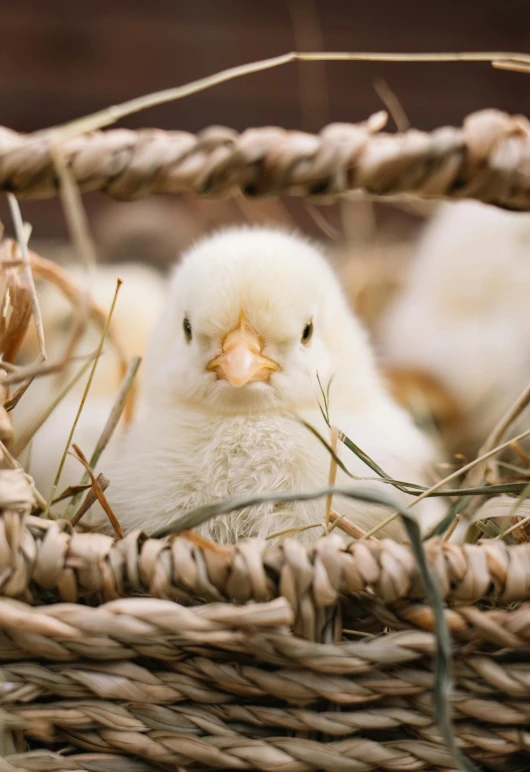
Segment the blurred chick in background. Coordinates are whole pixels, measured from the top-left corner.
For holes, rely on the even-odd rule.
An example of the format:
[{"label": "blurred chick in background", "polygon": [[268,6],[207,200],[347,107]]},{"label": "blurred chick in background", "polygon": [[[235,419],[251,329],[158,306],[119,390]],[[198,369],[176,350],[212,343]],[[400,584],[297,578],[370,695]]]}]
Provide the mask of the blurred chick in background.
[{"label": "blurred chick in background", "polygon": [[[325,389],[330,382],[330,419],[394,478],[427,485],[433,449],[389,394],[377,370],[367,335],[350,309],[337,280],[320,250],[299,236],[264,227],[223,230],[193,246],[173,275],[163,315],[150,343],[144,375],[145,385],[142,414],[114,450],[114,458],[101,466],[112,481],[106,495],[124,531],[140,528],[151,532],[193,508],[233,495],[314,490],[327,485],[330,456],[317,439],[292,416],[295,412],[329,438],[329,432],[319,407],[322,400],[317,374]],[[302,529],[323,522],[324,502],[316,501],[276,505],[269,503],[210,520],[200,531],[221,544],[253,536],[266,537],[287,529],[300,529],[300,539],[311,542],[321,534],[321,528]],[[366,531],[388,516],[387,508],[335,497],[335,507]],[[415,508],[424,531],[444,516],[443,503],[429,498]],[[339,470],[337,483],[386,493],[409,503],[412,499],[379,482],[354,482]],[[357,476],[373,478],[375,474],[352,453],[343,461]],[[397,519],[382,532],[399,539],[404,534]],[[100,510],[95,519],[106,525]]]},{"label": "blurred chick in background", "polygon": [[[106,312],[110,309],[118,277],[123,279],[113,318],[113,325],[127,359],[134,355],[143,355],[147,341],[158,316],[164,296],[165,280],[157,271],[145,265],[123,263],[119,265],[97,265],[90,281],[79,264],[64,266],[73,281],[80,287],[87,287],[94,301]],[[38,488],[46,498],[51,489],[69,433],[74,421],[88,376],[88,371],[63,400],[33,438],[29,468]],[[119,358],[108,340],[97,366],[89,395],[75,433],[74,439],[86,456],[90,457],[114,403],[122,375]],[[74,321],[74,310],[70,302],[51,284],[43,283],[38,287],[49,362],[60,361],[64,354]],[[37,417],[53,400],[59,390],[82,365],[77,361],[58,376],[49,376],[35,379],[13,413],[15,439],[31,426]],[[93,353],[97,348],[102,331],[90,322],[74,353],[80,355]],[[84,472],[79,463],[69,455],[61,479],[60,488],[77,483]],[[35,359],[35,340],[30,336],[24,345],[26,358]],[[137,377],[141,388],[141,370]]]},{"label": "blurred chick in background", "polygon": [[449,428],[450,449],[472,453],[476,451],[502,415],[530,381],[530,215],[503,211],[491,206],[468,201],[443,204],[425,228],[402,292],[382,319],[379,337],[382,352],[388,365],[398,373],[394,384],[403,403],[414,394],[441,417],[441,428]]}]

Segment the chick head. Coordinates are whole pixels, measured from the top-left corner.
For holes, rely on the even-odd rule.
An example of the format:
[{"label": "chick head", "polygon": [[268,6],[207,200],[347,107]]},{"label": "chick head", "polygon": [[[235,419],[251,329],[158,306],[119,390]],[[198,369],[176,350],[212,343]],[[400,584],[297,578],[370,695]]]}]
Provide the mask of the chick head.
[{"label": "chick head", "polygon": [[333,394],[337,395],[343,386],[354,383],[360,370],[365,372],[363,383],[370,387],[371,351],[363,330],[350,311],[339,284],[325,258],[316,246],[296,235],[264,227],[229,228],[202,240],[185,255],[172,276],[167,304],[147,355],[145,374],[146,391],[166,401],[199,405],[218,412],[229,413],[314,407],[320,395],[319,379],[324,389],[333,377]]}]

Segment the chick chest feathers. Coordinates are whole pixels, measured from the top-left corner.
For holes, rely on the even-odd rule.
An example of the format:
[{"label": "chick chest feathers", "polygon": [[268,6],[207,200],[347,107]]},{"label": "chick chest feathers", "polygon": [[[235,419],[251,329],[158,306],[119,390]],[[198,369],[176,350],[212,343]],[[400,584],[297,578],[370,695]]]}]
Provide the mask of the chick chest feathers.
[{"label": "chick chest feathers", "polygon": [[[155,414],[133,428],[116,460],[107,469],[112,484],[107,495],[124,531],[140,528],[150,532],[200,506],[235,496],[310,491],[327,486],[330,461],[329,453],[307,428],[295,420],[279,415],[222,418],[214,420],[209,416],[196,416],[187,411],[180,414],[180,421],[159,425],[159,417]],[[267,502],[210,520],[199,528],[201,533],[219,543],[231,543],[247,537],[265,538],[289,529],[298,529],[324,522],[324,500],[283,503]],[[411,482],[425,482],[422,467],[429,449],[420,434],[415,448],[409,448],[409,455],[404,459],[401,452],[400,439],[403,429],[409,429],[406,415],[389,427],[382,415],[380,431],[376,432],[369,416],[359,415],[356,419],[351,416],[337,416],[347,422],[338,424],[393,477],[401,479],[409,477],[412,463],[418,473]],[[405,504],[413,500],[375,479],[374,473],[350,451],[342,447],[339,453],[350,473],[366,479],[355,481],[339,469],[336,485],[362,488],[384,493]],[[333,506],[364,530],[370,529],[390,513],[385,507],[336,496]],[[421,502],[417,509],[425,527],[441,517],[438,501]],[[325,437],[329,434],[320,414],[307,410],[303,417]],[[307,543],[314,541],[323,532],[320,527],[299,531],[299,539]],[[403,538],[403,529],[397,520],[383,531],[385,536]]]},{"label": "chick chest feathers", "polygon": [[[141,527],[148,531],[166,523],[174,517],[206,504],[233,496],[292,491],[307,488],[307,479],[317,476],[323,459],[312,453],[311,442],[306,429],[292,421],[276,415],[258,415],[212,419],[210,415],[198,416],[191,410],[180,413],[181,421],[160,427],[156,415],[146,419],[145,424],[134,427],[116,461],[108,466],[115,492],[109,494],[113,508],[125,530]],[[293,504],[282,505],[281,510],[272,503],[265,503],[241,512],[216,518],[203,526],[201,531],[220,543],[231,542],[249,535],[262,536],[299,525],[299,517],[313,508],[308,505],[303,512]],[[145,519],[148,512],[155,516],[151,521]],[[159,441],[163,430],[164,440]]]}]

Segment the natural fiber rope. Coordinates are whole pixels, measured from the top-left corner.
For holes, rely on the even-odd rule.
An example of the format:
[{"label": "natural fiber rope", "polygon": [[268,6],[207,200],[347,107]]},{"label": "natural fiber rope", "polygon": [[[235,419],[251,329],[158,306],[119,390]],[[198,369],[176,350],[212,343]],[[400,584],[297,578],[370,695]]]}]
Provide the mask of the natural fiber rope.
[{"label": "natural fiber rope", "polygon": [[[401,665],[434,650],[434,639],[428,634],[412,631],[341,644],[318,644],[290,635],[287,627],[294,621],[288,603],[282,598],[266,603],[235,607],[231,604],[212,604],[188,609],[174,603],[150,598],[132,599],[113,601],[93,609],[73,603],[34,608],[13,600],[0,600],[0,662],[27,657],[36,657],[60,661],[72,661],[80,658],[122,660],[137,655],[165,661],[178,661],[188,653],[214,650],[252,656],[263,662],[279,665],[299,664],[326,674],[343,672],[360,674],[382,663]],[[516,612],[507,611],[483,624],[478,612],[476,629],[463,638],[478,645],[485,640],[505,647],[507,637],[513,648],[527,648],[530,640],[529,624],[530,606],[526,604]],[[509,628],[504,638],[500,631],[503,625]],[[513,625],[510,618],[514,613],[516,617]]]},{"label": "natural fiber rope", "polygon": [[[246,603],[250,601],[264,602],[279,596],[285,597],[295,611],[297,634],[312,638],[319,613],[337,603],[339,597],[371,592],[386,605],[409,599],[423,600],[424,594],[413,555],[407,547],[389,540],[358,541],[346,547],[332,538],[321,540],[309,551],[293,540],[276,547],[255,539],[232,547],[206,549],[181,536],[168,540],[146,539],[137,531],[119,542],[100,534],[73,533],[67,523],[43,521],[36,518],[22,519],[19,512],[7,511],[0,518],[0,595],[37,603],[45,591],[69,603],[99,595],[105,600],[141,593],[186,604],[197,601]],[[506,604],[530,599],[530,543],[509,546],[501,541],[486,541],[478,545],[457,546],[433,540],[426,548],[429,562],[443,596],[450,602],[469,606],[481,600],[494,597]],[[522,621],[522,615],[511,617],[518,622],[508,629],[502,609],[472,618],[473,611],[454,608],[452,630],[456,632],[477,624],[498,634],[496,641],[511,645],[528,639],[528,631]],[[429,609],[417,606],[409,612],[394,610],[400,617],[428,629],[433,627]]]},{"label": "natural fiber rope", "polygon": [[[452,607],[445,610],[446,621],[454,639],[475,643],[486,642],[497,647],[518,649],[530,647],[530,603],[525,603],[516,608],[483,610],[474,606]],[[424,630],[434,630],[434,616],[431,608],[425,604],[411,602],[390,607],[380,603],[375,604],[373,608],[374,615],[384,624],[394,629],[417,627]]]},{"label": "natural fiber rope", "polygon": [[[10,755],[0,759],[0,772],[153,772],[160,772],[160,767],[130,756],[114,754],[107,754],[93,753],[70,755],[66,758],[61,754],[44,749],[32,752]],[[182,772],[177,768],[176,772]]]},{"label": "natural fiber rope", "polygon": [[[433,680],[429,659],[408,663],[396,671],[397,657],[389,656],[388,672],[381,663],[353,674],[346,666],[332,674],[318,673],[301,663],[273,670],[239,662],[211,659],[219,653],[211,650],[208,657],[191,657],[181,662],[171,662],[168,668],[147,668],[136,662],[124,661],[102,662],[86,660],[50,665],[35,661],[7,663],[0,668],[0,701],[4,710],[43,698],[74,699],[83,703],[94,699],[115,700],[130,706],[137,703],[174,706],[189,701],[195,705],[222,705],[273,697],[283,704],[307,708],[327,700],[343,706],[371,708],[375,705],[381,713],[390,707],[384,703],[388,697],[405,699],[432,721],[432,690]],[[473,656],[455,667],[456,688],[452,698],[459,717],[473,718],[495,724],[524,724],[530,720],[530,704],[526,701],[530,679],[525,665],[499,662],[480,656]],[[255,711],[273,709],[258,704]],[[311,725],[305,729],[318,729]]]},{"label": "natural fiber rope", "polygon": [[[379,769],[399,770],[418,769],[435,769],[450,762],[431,717],[410,707],[407,703],[394,700],[395,705],[342,712],[332,712],[232,705],[195,707],[190,705],[166,707],[152,704],[124,705],[102,701],[49,703],[2,710],[0,719],[11,728],[27,731],[29,735],[45,741],[58,737],[99,753],[91,758],[104,764],[85,768],[105,770],[103,750],[120,748],[159,763],[205,762],[216,767],[270,769],[282,768],[287,759],[282,754],[290,754],[294,769],[366,770]],[[478,717],[487,722],[500,710],[507,728],[484,722],[479,728],[459,717],[456,723],[456,733],[466,752],[478,759],[503,759],[528,748],[528,734],[524,729],[528,722],[528,711],[517,714],[508,706],[476,700],[468,695],[456,693],[456,705],[459,715],[463,706],[473,716],[473,704],[481,702],[484,706]],[[322,744],[300,738],[277,736],[279,731],[318,731],[339,736],[365,730],[398,729],[402,730],[407,727],[414,733],[410,741],[383,743],[357,738]],[[76,769],[76,756],[69,767],[49,766],[34,767],[31,762],[41,754],[20,754],[18,762],[28,761],[30,769]],[[118,756],[116,770],[137,767],[122,767]],[[423,738],[424,742],[415,741],[414,735]],[[422,696],[417,702],[425,702],[428,696]],[[264,743],[260,738],[268,735]]]},{"label": "natural fiber rope", "polygon": [[[199,769],[258,770],[300,772],[315,770],[347,770],[351,772],[368,772],[375,769],[409,772],[450,766],[452,760],[449,754],[439,746],[419,741],[406,741],[384,744],[357,738],[324,744],[301,738],[276,738],[265,741],[243,738],[235,734],[205,738],[196,738],[160,732],[147,734],[102,730],[98,733],[68,733],[63,736],[83,745],[88,751],[98,751],[89,756],[85,765],[75,766],[76,757],[65,757],[61,767],[52,763],[53,755],[46,759],[47,766],[29,766],[23,753],[18,757],[27,770],[94,770],[105,772],[112,770],[128,770],[181,769],[182,765],[199,764]],[[103,755],[109,766],[96,766],[100,751],[108,749],[107,753],[122,749],[129,753],[133,748],[135,754],[153,762],[153,766],[135,767],[118,764],[111,766],[107,754]],[[7,771],[11,772],[10,767],[3,767]]]},{"label": "natural fiber rope", "polygon": [[[357,189],[379,197],[406,193],[424,197],[449,198],[474,198],[506,208],[530,210],[530,123],[522,116],[512,117],[496,110],[484,110],[468,116],[461,128],[445,127],[429,133],[414,130],[395,135],[380,133],[384,120],[380,113],[361,124],[331,124],[316,135],[270,127],[250,129],[240,134],[228,128],[213,126],[197,134],[156,130],[133,131],[118,129],[84,135],[63,141],[59,148],[82,192],[102,191],[117,199],[134,199],[153,193],[186,192],[209,197],[227,196],[242,192],[249,196],[276,195],[300,195],[333,199]],[[5,128],[0,128],[0,189],[13,192],[20,198],[45,198],[57,194],[59,184],[46,138],[20,135]]]},{"label": "natural fiber rope", "polygon": [[[269,736],[277,743],[278,733],[284,731],[320,731],[337,737],[361,730],[396,729],[405,726],[412,728],[416,734],[429,742],[440,744],[441,740],[431,718],[406,706],[343,712],[332,712],[245,706],[206,706],[199,708],[188,705],[170,708],[154,705],[125,706],[103,701],[83,702],[68,701],[20,708],[3,712],[2,717],[13,728],[27,730],[29,735],[44,741],[52,740],[58,733],[96,732],[113,747],[113,737],[107,730],[118,733],[130,732],[133,743],[137,732],[156,741],[160,732],[176,739],[190,736],[212,738],[216,735],[243,735],[241,745],[245,744],[247,738],[254,739]],[[529,737],[523,726],[506,728],[484,724],[479,730],[468,722],[458,722],[456,728],[458,736],[467,744],[474,744],[488,750],[493,747],[498,755],[526,749]],[[522,720],[528,721],[528,713]]]},{"label": "natural fiber rope", "polygon": [[[179,769],[181,765],[200,764],[202,769],[287,770],[291,772],[309,772],[313,770],[346,770],[350,772],[368,772],[372,770],[386,770],[394,772],[412,772],[416,770],[433,770],[450,767],[453,761],[447,751],[437,742],[410,739],[385,743],[353,737],[343,740],[322,743],[301,737],[268,737],[264,740],[246,737],[234,731],[201,737],[175,732],[167,729],[140,731],[106,728],[84,732],[72,728],[61,732],[60,737],[94,753],[93,762],[98,758],[96,754],[121,750],[130,752],[166,769]],[[504,756],[524,749],[528,739],[526,732],[497,730],[494,734],[485,729],[481,731],[468,724],[462,728],[460,743],[468,754],[478,759],[494,757],[502,761]],[[50,764],[45,770],[66,769],[88,769],[107,770],[106,766],[57,767]],[[119,763],[111,769],[136,769],[136,767],[122,767]],[[67,756],[64,762],[77,759]],[[436,737],[435,729],[428,735]],[[26,753],[19,756],[22,761]]]}]

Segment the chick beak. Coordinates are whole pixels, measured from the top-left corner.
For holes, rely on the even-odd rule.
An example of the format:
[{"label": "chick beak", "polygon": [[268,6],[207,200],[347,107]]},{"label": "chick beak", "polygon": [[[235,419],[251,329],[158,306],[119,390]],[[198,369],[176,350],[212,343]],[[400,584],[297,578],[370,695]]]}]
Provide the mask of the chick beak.
[{"label": "chick beak", "polygon": [[226,379],[233,387],[240,387],[250,382],[265,381],[269,379],[271,371],[280,369],[278,364],[269,358],[262,356],[263,343],[258,334],[242,319],[236,328],[230,331],[225,337],[222,344],[222,353],[208,363],[207,369],[217,373],[218,378]]}]

